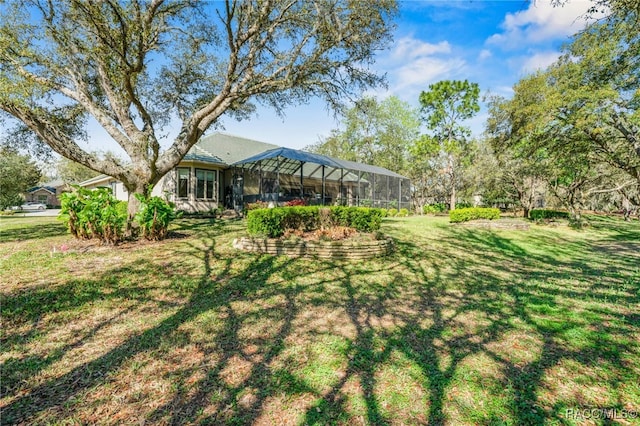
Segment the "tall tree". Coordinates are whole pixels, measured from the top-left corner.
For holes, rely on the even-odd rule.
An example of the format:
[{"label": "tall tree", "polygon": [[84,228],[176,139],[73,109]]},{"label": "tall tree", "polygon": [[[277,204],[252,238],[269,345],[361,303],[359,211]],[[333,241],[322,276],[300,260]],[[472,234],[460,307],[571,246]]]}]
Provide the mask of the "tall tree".
[{"label": "tall tree", "polygon": [[458,172],[460,164],[468,144],[471,132],[469,128],[464,125],[464,121],[472,117],[480,110],[479,103],[479,87],[477,83],[471,83],[467,81],[445,80],[429,86],[429,90],[421,93],[419,99],[421,107],[427,126],[432,133],[433,138],[425,138],[421,140],[429,145],[415,147],[415,152],[422,152],[426,155],[432,154],[433,148],[432,142],[436,140],[439,153],[443,156],[445,163],[443,169],[449,181],[450,197],[450,209],[454,210],[457,198],[456,190],[461,177]]},{"label": "tall tree", "polygon": [[29,156],[21,154],[7,147],[0,147],[0,211],[8,207],[22,203],[22,194],[37,184],[41,176],[41,172]]},{"label": "tall tree", "polygon": [[346,111],[342,125],[340,129],[334,129],[329,137],[307,148],[311,151],[348,160],[377,165],[401,173],[407,172],[407,149],[416,139],[419,133],[420,123],[418,111],[394,95],[381,101],[371,97],[366,97],[356,102],[354,106]]},{"label": "tall tree", "polygon": [[547,140],[545,144],[551,148],[565,152],[577,145],[581,151],[591,153],[599,159],[625,172],[640,184],[640,116],[638,109],[640,102],[640,19],[640,6],[636,0],[596,0],[591,11],[610,13],[605,19],[598,20],[576,35],[564,49],[564,54],[546,73],[546,83],[550,92],[544,107],[554,116],[548,127],[555,135],[554,139]]},{"label": "tall tree", "polygon": [[[175,166],[208,128],[217,124],[223,115],[244,115],[252,111],[252,101],[263,102],[281,112],[286,105],[318,96],[336,106],[347,96],[381,83],[382,78],[368,69],[376,51],[386,47],[391,37],[390,19],[396,14],[395,0],[371,2],[331,0],[288,1],[228,0],[219,3],[178,0],[83,1],[7,0],[0,7],[0,110],[16,119],[59,154],[99,172],[121,180],[129,192],[129,217],[133,216],[139,204],[134,194],[147,194],[150,187]],[[87,152],[77,143],[90,116],[123,148],[129,157],[126,163]],[[165,150],[161,150],[162,130],[173,118],[181,123],[178,135]]]}]

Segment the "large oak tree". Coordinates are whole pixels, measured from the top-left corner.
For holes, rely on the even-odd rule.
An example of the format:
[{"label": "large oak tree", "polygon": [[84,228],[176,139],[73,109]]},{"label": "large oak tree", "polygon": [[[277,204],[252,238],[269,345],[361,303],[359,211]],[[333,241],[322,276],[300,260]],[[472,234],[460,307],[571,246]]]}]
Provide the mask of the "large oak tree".
[{"label": "large oak tree", "polygon": [[[390,39],[390,20],[396,12],[396,1],[286,0],[203,2],[184,0],[81,1],[16,0],[4,2],[0,7],[0,110],[26,127],[42,141],[64,157],[121,180],[129,192],[129,213],[131,219],[137,207],[135,193],[145,193],[178,163],[206,130],[217,123],[223,115],[250,113],[254,101],[270,105],[280,111],[289,104],[320,96],[333,105],[339,105],[343,99],[382,82],[382,78],[368,68],[376,51],[385,47]],[[123,149],[129,157],[127,163],[111,158],[98,158],[79,144],[89,117],[96,121]],[[180,122],[178,135],[162,150],[163,132],[171,120]]]}]

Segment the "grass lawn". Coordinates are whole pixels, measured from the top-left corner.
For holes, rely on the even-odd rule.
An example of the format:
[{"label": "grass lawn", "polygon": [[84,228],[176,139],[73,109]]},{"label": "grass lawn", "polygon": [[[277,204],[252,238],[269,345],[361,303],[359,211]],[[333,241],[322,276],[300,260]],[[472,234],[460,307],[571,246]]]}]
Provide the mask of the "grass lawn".
[{"label": "grass lawn", "polygon": [[[485,230],[449,225],[446,218],[420,217],[385,219],[382,230],[396,240],[396,251],[391,257],[358,262],[294,259],[237,252],[230,241],[243,233],[244,221],[180,220],[174,228],[175,237],[162,242],[106,247],[72,240],[55,218],[0,217],[0,270],[2,327],[0,337],[1,386],[0,405],[2,424],[139,424],[442,424],[584,424],[585,418],[567,416],[567,410],[595,407],[640,410],[640,224],[601,218],[585,231],[533,225],[529,231]],[[618,418],[620,424],[637,424],[638,420]]]}]

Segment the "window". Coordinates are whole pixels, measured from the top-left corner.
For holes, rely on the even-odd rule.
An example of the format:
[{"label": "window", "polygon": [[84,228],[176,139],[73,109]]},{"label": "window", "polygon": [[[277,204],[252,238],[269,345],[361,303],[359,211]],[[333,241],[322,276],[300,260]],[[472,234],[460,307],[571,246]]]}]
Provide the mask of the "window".
[{"label": "window", "polygon": [[215,194],[215,190],[216,172],[209,170],[196,169],[196,198],[201,199],[206,199],[211,200],[216,199]]},{"label": "window", "polygon": [[177,196],[180,198],[187,198],[190,191],[190,168],[177,168]]},{"label": "window", "polygon": [[47,204],[48,198],[48,196],[46,195],[41,194],[37,195],[37,201],[44,204]]}]

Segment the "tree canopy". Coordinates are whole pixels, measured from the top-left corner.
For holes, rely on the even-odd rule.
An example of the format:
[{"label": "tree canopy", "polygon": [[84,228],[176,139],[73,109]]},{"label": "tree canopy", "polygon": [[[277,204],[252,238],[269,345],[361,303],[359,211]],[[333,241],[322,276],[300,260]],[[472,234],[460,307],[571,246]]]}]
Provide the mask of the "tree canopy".
[{"label": "tree canopy", "polygon": [[[579,208],[587,205],[589,195],[626,190],[630,186],[640,187],[640,117],[637,112],[640,101],[640,82],[637,70],[640,63],[640,39],[635,10],[621,8],[619,4],[607,19],[593,23],[574,37],[571,43],[564,47],[562,57],[547,70],[525,77],[514,86],[514,97],[509,100],[493,100],[487,127],[494,148],[526,168],[520,170],[521,178],[536,175],[546,180],[548,190],[579,219]],[[535,169],[526,166],[535,159]],[[629,194],[638,192],[632,189]]]},{"label": "tree canopy", "polygon": [[342,128],[333,130],[331,135],[318,143],[307,148],[311,151],[344,159],[381,166],[399,173],[406,173],[408,148],[418,137],[420,126],[418,111],[407,103],[394,96],[379,101],[372,97],[366,97],[358,101],[345,112]]}]

